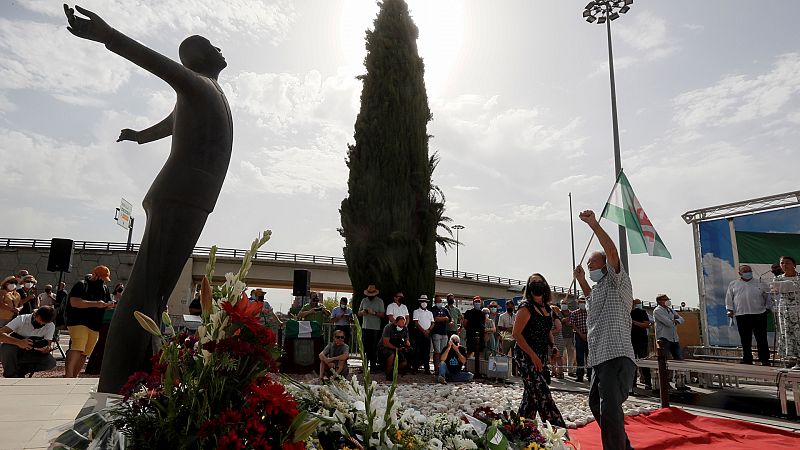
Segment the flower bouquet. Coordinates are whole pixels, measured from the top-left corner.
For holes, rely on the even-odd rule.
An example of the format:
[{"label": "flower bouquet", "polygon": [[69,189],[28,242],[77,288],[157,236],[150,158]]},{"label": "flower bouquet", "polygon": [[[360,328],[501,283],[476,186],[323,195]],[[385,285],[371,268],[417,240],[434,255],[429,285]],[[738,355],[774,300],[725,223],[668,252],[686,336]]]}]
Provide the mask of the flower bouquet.
[{"label": "flower bouquet", "polygon": [[576,446],[565,439],[567,429],[552,427],[549,422],[542,422],[537,419],[531,419],[523,417],[512,411],[496,412],[489,407],[479,407],[474,411],[472,416],[466,418],[469,423],[475,424],[475,419],[480,420],[479,428],[486,424],[487,428],[483,434],[485,440],[484,447],[493,450],[503,450],[508,449],[519,450],[523,449],[530,450],[548,449],[561,450],[576,450]]},{"label": "flower bouquet", "polygon": [[[260,324],[258,317],[262,309],[261,302],[250,302],[244,293],[244,280],[251,265],[251,260],[256,251],[269,240],[271,232],[267,231],[252,243],[237,274],[228,273],[224,284],[212,291],[209,280],[213,278],[216,248],[212,248],[201,290],[202,324],[195,335],[174,334],[167,314],[162,319],[169,333],[163,335],[153,319],[137,311],[135,315],[141,326],[161,341],[161,349],[152,359],[152,369],[148,372],[139,372],[132,375],[122,390],[123,401],[100,414],[104,420],[100,421],[96,413],[92,415],[96,425],[82,435],[84,442],[77,442],[76,433],[64,433],[54,440],[55,448],[82,448],[134,448],[138,449],[161,448],[179,449],[200,448],[235,449],[305,449],[304,441],[317,425],[317,420],[307,420],[307,413],[298,411],[294,398],[270,375],[279,354],[275,336],[269,328]],[[78,429],[81,419],[71,429]]]}]

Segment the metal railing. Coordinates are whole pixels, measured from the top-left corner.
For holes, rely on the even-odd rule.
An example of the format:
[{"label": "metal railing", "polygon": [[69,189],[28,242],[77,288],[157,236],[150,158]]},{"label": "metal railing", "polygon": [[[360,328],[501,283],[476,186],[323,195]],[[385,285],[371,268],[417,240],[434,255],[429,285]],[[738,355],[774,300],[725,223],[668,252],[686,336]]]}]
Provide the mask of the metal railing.
[{"label": "metal railing", "polygon": [[[324,264],[338,266],[346,266],[346,262],[343,257],[277,252],[270,252],[258,251],[253,260],[301,263]],[[436,270],[436,276],[447,278],[513,286],[525,286],[526,280],[445,269]],[[74,241],[74,250],[79,251],[139,252],[140,244],[117,242],[87,241]],[[50,239],[43,239],[0,238],[0,248],[23,248],[50,249]],[[247,251],[243,249],[223,248],[217,248],[216,257],[233,258],[242,258]],[[212,248],[199,246],[193,249],[193,256],[208,256]],[[552,292],[562,294],[569,292],[567,288],[551,285]]]}]

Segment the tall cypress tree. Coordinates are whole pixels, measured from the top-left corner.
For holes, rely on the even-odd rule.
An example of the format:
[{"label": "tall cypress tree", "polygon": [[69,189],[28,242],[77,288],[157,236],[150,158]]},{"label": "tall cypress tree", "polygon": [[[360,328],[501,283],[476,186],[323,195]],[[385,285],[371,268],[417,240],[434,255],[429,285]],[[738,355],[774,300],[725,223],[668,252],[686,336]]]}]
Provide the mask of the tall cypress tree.
[{"label": "tall cypress tree", "polygon": [[423,78],[424,65],[416,46],[418,31],[410,16],[405,0],[383,0],[372,30],[366,32],[366,74],[359,77],[362,81],[361,108],[355,123],[355,145],[349,145],[347,164],[349,168],[348,195],[341,203],[341,233],[345,240],[344,254],[356,299],[369,284],[375,284],[381,291],[380,296],[389,303],[397,290],[405,293],[410,310],[416,307],[418,298],[422,293],[431,298],[435,289],[436,244],[452,244],[452,238],[437,236],[437,228],[441,227],[450,232],[444,212],[444,197],[430,179],[437,162],[436,155],[429,157],[427,123],[432,119]]}]

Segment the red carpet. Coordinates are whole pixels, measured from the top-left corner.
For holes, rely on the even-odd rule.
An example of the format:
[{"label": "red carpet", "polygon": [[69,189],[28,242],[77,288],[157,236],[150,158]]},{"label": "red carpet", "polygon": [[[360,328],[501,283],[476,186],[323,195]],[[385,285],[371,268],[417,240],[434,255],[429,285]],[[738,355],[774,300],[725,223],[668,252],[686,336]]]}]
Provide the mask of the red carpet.
[{"label": "red carpet", "polygon": [[[678,408],[663,408],[649,414],[625,418],[627,436],[636,450],[684,449],[711,449],[742,450],[782,448],[792,449],[800,448],[800,434],[765,426],[737,420],[696,416]],[[581,450],[602,449],[599,427],[595,421],[586,426],[570,431],[570,436],[573,442],[580,445]]]}]

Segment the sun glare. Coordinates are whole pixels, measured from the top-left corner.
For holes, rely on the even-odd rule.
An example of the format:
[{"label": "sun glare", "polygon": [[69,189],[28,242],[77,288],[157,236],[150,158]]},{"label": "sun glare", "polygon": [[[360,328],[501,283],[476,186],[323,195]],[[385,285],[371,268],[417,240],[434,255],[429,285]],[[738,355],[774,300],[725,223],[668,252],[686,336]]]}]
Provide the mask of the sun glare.
[{"label": "sun glare", "polygon": [[[418,50],[425,63],[425,82],[430,95],[434,95],[445,88],[450,77],[455,76],[452,72],[459,55],[463,39],[464,25],[463,2],[456,0],[407,0],[411,16],[419,29]],[[357,66],[363,72],[363,60],[366,54],[364,45],[365,29],[372,29],[374,19],[378,11],[376,2],[369,0],[345,0],[342,10],[340,31],[341,35],[340,41],[345,66]]]}]

